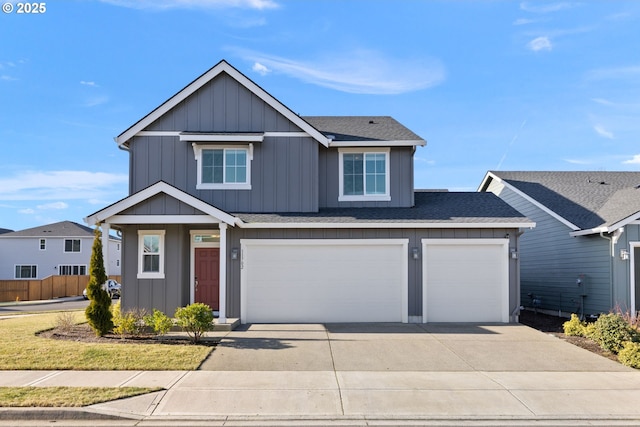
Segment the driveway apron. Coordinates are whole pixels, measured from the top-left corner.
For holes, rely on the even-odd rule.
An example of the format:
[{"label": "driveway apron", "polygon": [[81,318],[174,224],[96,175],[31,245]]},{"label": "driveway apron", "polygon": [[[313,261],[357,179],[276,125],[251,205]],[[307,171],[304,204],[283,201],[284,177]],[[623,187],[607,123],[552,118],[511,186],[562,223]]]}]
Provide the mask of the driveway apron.
[{"label": "driveway apron", "polygon": [[[636,403],[640,390],[640,372],[631,369],[528,327],[515,324],[476,325],[472,324],[311,324],[307,325],[246,325],[227,334],[198,371],[188,372],[146,409],[148,416],[161,418],[182,417],[268,417],[282,419],[434,419],[531,420],[535,419],[580,420],[640,419],[640,406]],[[95,406],[98,410],[117,411],[117,402]]]}]

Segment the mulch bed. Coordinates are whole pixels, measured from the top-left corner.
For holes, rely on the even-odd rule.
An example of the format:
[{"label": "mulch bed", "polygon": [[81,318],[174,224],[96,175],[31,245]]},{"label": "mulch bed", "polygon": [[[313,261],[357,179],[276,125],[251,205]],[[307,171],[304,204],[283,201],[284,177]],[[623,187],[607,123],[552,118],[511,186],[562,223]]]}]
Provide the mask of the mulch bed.
[{"label": "mulch bed", "polygon": [[563,323],[570,320],[562,317],[553,316],[526,310],[520,313],[520,323],[546,333],[550,334],[566,341],[572,344],[614,361],[618,362],[617,355],[602,349],[599,345],[590,339],[582,337],[564,335]]},{"label": "mulch bed", "polygon": [[[150,334],[134,335],[126,335],[122,336],[110,333],[98,338],[93,330],[87,323],[62,328],[58,327],[38,333],[38,336],[45,338],[91,343],[116,344],[159,344],[182,345],[193,345],[192,341],[187,336],[158,336]],[[197,345],[215,346],[217,342],[203,338]]]}]

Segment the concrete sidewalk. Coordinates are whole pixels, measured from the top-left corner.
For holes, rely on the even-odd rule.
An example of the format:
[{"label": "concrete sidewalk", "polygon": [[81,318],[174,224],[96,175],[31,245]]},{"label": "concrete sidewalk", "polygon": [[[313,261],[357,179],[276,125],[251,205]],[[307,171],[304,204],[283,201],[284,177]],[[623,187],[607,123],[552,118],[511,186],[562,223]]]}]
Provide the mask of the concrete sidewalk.
[{"label": "concrete sidewalk", "polygon": [[[39,419],[55,417],[71,419],[122,417],[117,425],[263,425],[489,425],[640,425],[640,373],[522,325],[390,325],[255,325],[228,333],[199,371],[134,372],[130,371],[83,372],[79,371],[5,371],[0,374],[0,386],[138,386],[161,387],[165,390],[147,395],[96,405],[80,410],[39,411]],[[0,409],[0,420],[14,419],[39,410]]]}]

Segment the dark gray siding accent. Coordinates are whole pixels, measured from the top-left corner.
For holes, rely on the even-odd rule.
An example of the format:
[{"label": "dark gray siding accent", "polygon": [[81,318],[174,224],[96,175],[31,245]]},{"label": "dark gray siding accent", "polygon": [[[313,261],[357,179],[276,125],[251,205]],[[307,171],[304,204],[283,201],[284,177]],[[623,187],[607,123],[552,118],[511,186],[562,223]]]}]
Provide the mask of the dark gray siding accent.
[{"label": "dark gray siding accent", "polygon": [[[598,236],[570,237],[571,229],[544,211],[503,185],[493,181],[488,189],[536,223],[536,228],[525,231],[520,240],[521,280],[521,299],[524,306],[533,306],[533,296],[541,302],[540,308],[556,312],[593,314],[609,311],[612,306],[611,271],[609,245],[609,241]],[[582,281],[582,286],[576,285],[579,277]]]},{"label": "dark gray siding accent", "polygon": [[320,198],[319,203],[320,208],[331,207],[409,207],[414,206],[413,159],[413,147],[392,147],[390,153],[390,192],[391,200],[387,202],[339,202],[339,152],[337,148],[328,148],[321,147],[319,158],[319,194]]},{"label": "dark gray siding accent", "polygon": [[[422,259],[414,260],[411,256],[411,249],[416,248],[421,248],[421,239],[426,238],[440,239],[445,238],[457,239],[480,238],[504,238],[508,233],[510,237],[510,247],[516,248],[517,230],[511,229],[245,229],[233,228],[228,230],[227,253],[230,254],[232,249],[240,249],[240,239],[376,239],[387,238],[392,239],[403,238],[409,240],[408,248],[409,252],[408,279],[408,310],[409,316],[422,316]],[[240,269],[241,259],[233,260],[227,258],[227,316],[232,317],[240,317]],[[510,259],[509,266],[510,290],[510,313],[519,305],[517,292],[517,260]]]},{"label": "dark gray siding accent", "polygon": [[[123,241],[122,248],[123,252],[122,281],[122,310],[138,308],[144,309],[150,312],[155,308],[162,311],[172,317],[177,307],[186,306],[189,302],[189,285],[190,259],[189,232],[184,225],[155,225],[151,226],[127,226],[123,228]],[[165,279],[137,279],[138,241],[138,231],[143,229],[166,230],[165,239]]]},{"label": "dark gray siding accent", "polygon": [[166,194],[158,194],[122,212],[123,215],[206,215],[201,211],[189,205]]}]

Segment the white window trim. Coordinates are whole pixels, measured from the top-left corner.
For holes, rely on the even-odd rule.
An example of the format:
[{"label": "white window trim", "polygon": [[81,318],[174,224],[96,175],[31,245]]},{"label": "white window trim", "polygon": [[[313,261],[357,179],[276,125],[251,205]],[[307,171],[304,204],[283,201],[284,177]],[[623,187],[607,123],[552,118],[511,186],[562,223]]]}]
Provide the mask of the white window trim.
[{"label": "white window trim", "polygon": [[[14,280],[33,280],[38,278],[38,272],[39,268],[37,264],[15,264],[14,267]],[[15,277],[16,269],[18,266],[21,267],[36,267],[36,276],[34,277],[25,278],[21,277]]]},{"label": "white window trim", "polygon": [[38,242],[38,246],[40,251],[45,251],[46,249],[47,244],[47,240],[43,238],[40,238]]},{"label": "white window trim", "polygon": [[[165,274],[164,264],[165,256],[165,230],[138,230],[138,270],[137,279],[165,279]],[[146,235],[156,235],[160,236],[159,241],[159,272],[143,272],[144,238]]]},{"label": "white window trim", "polygon": [[[78,267],[79,273],[81,268],[84,267],[85,274],[77,274],[80,275],[88,275],[89,269],[88,271],[88,266],[85,264],[62,264],[57,267],[59,275],[63,275],[61,271],[67,267],[68,267],[73,270],[73,267]],[[70,274],[68,275],[75,276],[74,274]]]},{"label": "white window trim", "polygon": [[[217,144],[203,145],[194,143],[192,146],[194,150],[195,157],[197,168],[197,180],[196,189],[210,189],[214,190],[218,189],[227,190],[251,190],[251,163],[253,159],[253,142],[246,145],[223,145]],[[246,179],[246,183],[202,183],[202,167],[201,163],[202,155],[202,151],[207,149],[237,149],[235,150],[242,149],[247,151]]]},{"label": "white window trim", "polygon": [[[371,148],[341,148],[339,151],[339,194],[338,201],[391,201],[390,190],[390,148],[381,148],[377,149]],[[365,194],[361,195],[344,195],[344,169],[343,155],[346,153],[360,153],[367,154],[382,153],[386,154],[385,167],[385,185],[386,193],[383,195],[369,195]]]},{"label": "white window trim", "polygon": [[[82,253],[82,239],[72,238],[64,238],[63,241],[63,252],[66,253]],[[77,251],[67,251],[66,248],[66,241],[68,241],[69,240],[73,241],[72,242],[76,240],[79,241],[79,250]],[[73,248],[73,242],[72,244],[72,250]]]}]

